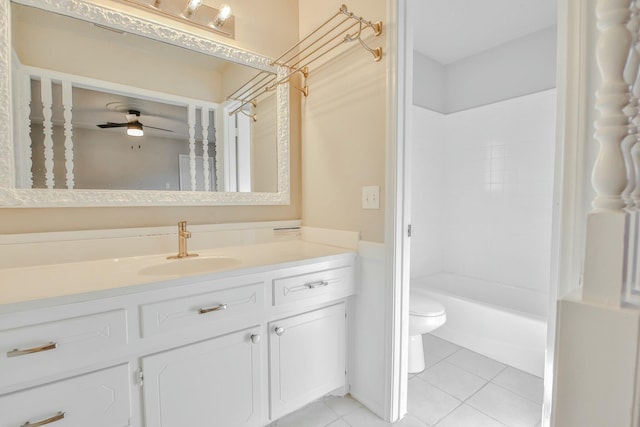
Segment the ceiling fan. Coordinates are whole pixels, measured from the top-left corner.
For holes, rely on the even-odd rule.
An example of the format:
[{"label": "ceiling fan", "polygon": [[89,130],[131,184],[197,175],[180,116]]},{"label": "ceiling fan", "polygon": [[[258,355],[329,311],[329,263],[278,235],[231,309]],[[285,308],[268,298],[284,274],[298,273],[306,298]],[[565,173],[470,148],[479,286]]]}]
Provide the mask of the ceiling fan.
[{"label": "ceiling fan", "polygon": [[141,123],[138,119],[140,115],[140,111],[136,110],[128,110],[128,114],[125,115],[127,122],[121,123],[108,122],[105,124],[98,124],[97,127],[104,129],[108,128],[127,127],[127,135],[132,136],[144,136],[144,127],[157,130],[169,132],[173,132],[172,130],[166,129],[150,126],[146,126]]}]

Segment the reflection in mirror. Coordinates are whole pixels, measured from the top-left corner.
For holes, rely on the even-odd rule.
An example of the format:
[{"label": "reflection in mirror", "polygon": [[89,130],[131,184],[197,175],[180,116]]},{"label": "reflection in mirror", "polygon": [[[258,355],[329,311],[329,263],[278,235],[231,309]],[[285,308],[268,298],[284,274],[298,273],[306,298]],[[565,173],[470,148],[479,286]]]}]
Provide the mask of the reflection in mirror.
[{"label": "reflection in mirror", "polygon": [[236,101],[226,98],[259,71],[247,66],[126,32],[118,31],[66,16],[23,5],[11,3],[13,52],[12,65],[13,90],[15,178],[17,188],[51,189],[191,191],[217,192],[278,192],[277,102],[275,92],[258,103],[247,103],[238,110]]}]

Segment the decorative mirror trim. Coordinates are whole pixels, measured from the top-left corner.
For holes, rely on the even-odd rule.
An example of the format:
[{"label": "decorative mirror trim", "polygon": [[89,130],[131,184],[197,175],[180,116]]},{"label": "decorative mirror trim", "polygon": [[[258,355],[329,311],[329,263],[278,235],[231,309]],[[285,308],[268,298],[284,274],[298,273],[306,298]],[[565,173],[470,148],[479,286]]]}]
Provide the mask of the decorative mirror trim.
[{"label": "decorative mirror trim", "polygon": [[282,67],[273,68],[269,58],[235,48],[210,39],[165,26],[118,11],[93,4],[88,0],[0,0],[0,207],[124,206],[229,205],[281,205],[290,203],[289,144],[289,92],[288,83],[277,87],[277,122],[278,192],[269,193],[227,192],[204,192],[105,190],[79,190],[15,189],[15,172],[11,86],[11,20],[10,5],[11,1],[61,14],[165,42],[195,51],[229,60],[267,71],[276,71],[279,77],[286,75],[287,70]]}]

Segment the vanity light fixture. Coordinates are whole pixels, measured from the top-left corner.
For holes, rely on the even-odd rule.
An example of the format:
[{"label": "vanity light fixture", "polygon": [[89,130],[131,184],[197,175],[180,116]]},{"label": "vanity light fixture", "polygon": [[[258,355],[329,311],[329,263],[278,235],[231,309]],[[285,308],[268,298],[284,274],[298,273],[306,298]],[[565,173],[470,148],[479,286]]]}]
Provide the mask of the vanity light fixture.
[{"label": "vanity light fixture", "polygon": [[136,122],[130,122],[127,126],[127,135],[136,137],[145,135],[144,134],[143,128],[142,126],[139,122],[135,121]]},{"label": "vanity light fixture", "polygon": [[222,3],[218,9],[204,4],[205,0],[118,0],[120,1],[135,6],[144,10],[150,12],[171,18],[190,25],[208,30],[227,37],[235,38],[235,20],[229,5]]}]

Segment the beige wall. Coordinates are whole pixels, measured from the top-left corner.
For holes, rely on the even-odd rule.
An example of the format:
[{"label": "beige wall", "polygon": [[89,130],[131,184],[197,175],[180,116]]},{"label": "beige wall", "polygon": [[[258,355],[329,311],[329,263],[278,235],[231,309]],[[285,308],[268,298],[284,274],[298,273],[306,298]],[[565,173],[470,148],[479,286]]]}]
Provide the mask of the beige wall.
[{"label": "beige wall", "polygon": [[[18,233],[154,226],[170,225],[184,218],[193,224],[282,220],[287,219],[297,219],[301,218],[300,151],[300,109],[297,91],[292,91],[291,99],[291,204],[286,206],[165,207],[95,208],[4,208],[0,209],[0,233]],[[297,0],[271,0],[267,2],[238,2],[233,5],[236,18],[236,41],[205,32],[192,31],[214,39],[272,57],[276,56],[295,42],[298,36],[297,16],[298,18]],[[157,21],[163,21],[160,17],[154,16],[109,0],[100,0],[95,3],[100,3],[112,8],[121,8]],[[164,22],[179,27],[175,21],[165,19]],[[217,2],[205,2],[213,6],[218,6]]]},{"label": "beige wall", "polygon": [[[360,231],[363,239],[378,242],[384,242],[384,201],[386,117],[386,54],[379,63],[373,62],[372,55],[354,43],[342,49],[322,64],[313,64],[310,68],[309,84],[310,96],[302,100],[303,140],[302,160],[303,166],[302,184],[304,193],[303,204],[303,224],[310,226]],[[343,1],[333,1],[299,0],[301,37],[307,34],[338,10]],[[355,0],[348,3],[350,11],[369,20],[386,22],[386,0]],[[381,189],[381,199],[380,210],[362,210],[361,205],[362,186],[379,185]],[[367,39],[372,47],[385,46],[385,32],[382,36]]]}]

